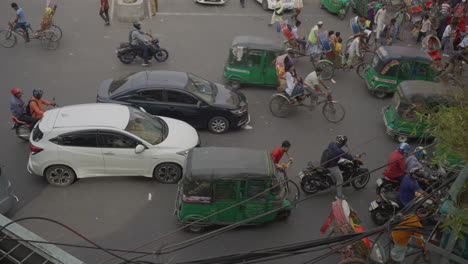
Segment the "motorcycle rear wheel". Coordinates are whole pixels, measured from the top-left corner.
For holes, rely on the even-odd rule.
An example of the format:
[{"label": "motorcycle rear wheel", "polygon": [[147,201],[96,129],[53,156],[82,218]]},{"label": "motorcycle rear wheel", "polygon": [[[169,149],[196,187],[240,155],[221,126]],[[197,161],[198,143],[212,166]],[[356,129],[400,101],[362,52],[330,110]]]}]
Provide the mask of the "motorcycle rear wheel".
[{"label": "motorcycle rear wheel", "polygon": [[305,176],[301,181],[301,189],[305,192],[303,193],[310,194],[314,194],[318,192],[319,190],[319,189],[312,181],[311,183],[312,177],[308,176]]},{"label": "motorcycle rear wheel", "polygon": [[169,54],[167,50],[163,49],[158,49],[154,54],[154,58],[159,62],[163,62],[167,60],[169,56]]},{"label": "motorcycle rear wheel", "polygon": [[359,178],[355,178],[351,183],[353,187],[357,190],[361,189],[365,187],[369,181],[370,177],[370,173],[369,173],[368,169],[360,169],[358,172],[358,176],[360,176]]},{"label": "motorcycle rear wheel", "polygon": [[131,51],[126,51],[128,52],[123,52],[118,54],[117,56],[120,61],[124,64],[131,64],[134,60],[136,56],[136,54],[135,53]]}]

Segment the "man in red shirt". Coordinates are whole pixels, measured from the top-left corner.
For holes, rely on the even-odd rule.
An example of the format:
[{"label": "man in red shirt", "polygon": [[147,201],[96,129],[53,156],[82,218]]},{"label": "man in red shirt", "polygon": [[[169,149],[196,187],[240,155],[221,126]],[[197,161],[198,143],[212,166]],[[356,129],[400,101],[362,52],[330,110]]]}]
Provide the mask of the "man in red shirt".
[{"label": "man in red shirt", "polygon": [[271,158],[272,158],[274,163],[278,169],[283,169],[283,167],[277,163],[281,162],[280,161],[285,152],[288,157],[290,162],[291,161],[294,159],[289,155],[288,151],[291,145],[289,141],[285,140],[286,141],[283,141],[281,146],[275,149],[271,154]]},{"label": "man in red shirt", "polygon": [[109,4],[108,0],[102,0],[100,1],[101,3],[100,10],[99,14],[104,21],[105,21],[105,25],[110,25],[109,15],[108,12],[109,8]]},{"label": "man in red shirt", "polygon": [[391,181],[396,182],[400,182],[403,177],[406,173],[405,167],[406,168],[404,155],[408,152],[410,148],[409,144],[405,143],[401,143],[398,148],[398,149],[392,152],[388,160],[388,164],[386,168],[383,173],[385,177]]}]

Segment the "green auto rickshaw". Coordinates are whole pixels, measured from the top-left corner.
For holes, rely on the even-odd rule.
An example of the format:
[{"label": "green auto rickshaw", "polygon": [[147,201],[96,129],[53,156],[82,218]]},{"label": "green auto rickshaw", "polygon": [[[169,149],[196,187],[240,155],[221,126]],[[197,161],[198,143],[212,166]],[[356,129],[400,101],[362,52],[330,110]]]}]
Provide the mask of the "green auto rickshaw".
[{"label": "green auto rickshaw", "polygon": [[382,46],[376,50],[375,54],[371,63],[365,72],[363,77],[367,87],[376,98],[384,98],[389,94],[393,94],[400,83],[407,80],[418,80],[433,81],[435,77],[432,67],[433,60],[431,56],[420,49],[414,48],[391,46]]},{"label": "green auto rickshaw", "polygon": [[383,118],[388,134],[400,142],[404,142],[411,138],[422,138],[431,139],[435,138],[427,131],[427,124],[419,117],[437,111],[437,107],[441,105],[448,105],[455,96],[462,92],[461,88],[447,85],[443,83],[439,83],[424,81],[404,81],[399,84],[394,94],[392,102],[383,109]]},{"label": "green auto rickshaw", "polygon": [[280,55],[285,53],[281,45],[276,41],[269,40],[258,37],[248,36],[238,36],[234,38],[231,46],[228,59],[224,66],[224,71],[223,76],[227,81],[229,86],[235,89],[240,87],[241,84],[268,85],[276,86],[278,83],[274,60]]},{"label": "green auto rickshaw", "polygon": [[330,13],[337,14],[340,19],[343,20],[348,12],[350,8],[351,4],[351,0],[320,0],[320,8],[325,9],[327,9]]},{"label": "green auto rickshaw", "polygon": [[[299,190],[296,184],[294,190],[290,190],[288,186],[292,186],[286,179],[285,174],[279,173],[267,152],[255,150],[236,148],[212,147],[204,147],[191,149],[187,155],[184,178],[179,182],[176,202],[175,215],[180,224],[187,224],[202,220],[185,228],[192,232],[201,232],[207,227],[213,225],[226,225],[236,223],[262,214],[266,214],[246,224],[258,224],[286,218],[291,214],[293,200],[298,199]],[[295,198],[289,198],[294,191]],[[270,213],[266,213],[275,209],[279,210]],[[259,195],[252,199],[255,195]]]}]

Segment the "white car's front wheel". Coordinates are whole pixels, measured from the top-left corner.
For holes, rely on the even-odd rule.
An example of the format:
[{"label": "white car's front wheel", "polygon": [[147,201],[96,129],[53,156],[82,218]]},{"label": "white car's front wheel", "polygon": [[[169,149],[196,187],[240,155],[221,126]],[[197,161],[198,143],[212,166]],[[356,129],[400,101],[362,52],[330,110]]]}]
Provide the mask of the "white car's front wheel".
[{"label": "white car's front wheel", "polygon": [[74,171],[70,167],[62,165],[56,165],[49,167],[45,172],[45,177],[48,183],[54,186],[59,187],[65,187],[70,185],[75,181],[76,177],[76,175]]},{"label": "white car's front wheel", "polygon": [[182,177],[182,170],[180,166],[176,164],[172,163],[165,163],[158,165],[155,169],[153,173],[153,177],[158,181],[162,183],[169,184],[177,183]]}]

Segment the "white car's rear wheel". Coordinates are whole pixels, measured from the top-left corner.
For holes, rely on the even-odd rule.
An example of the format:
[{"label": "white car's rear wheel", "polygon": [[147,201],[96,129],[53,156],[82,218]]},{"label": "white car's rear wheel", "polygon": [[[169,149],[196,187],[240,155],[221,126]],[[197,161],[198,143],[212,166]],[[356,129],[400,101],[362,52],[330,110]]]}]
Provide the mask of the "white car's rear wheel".
[{"label": "white car's rear wheel", "polygon": [[54,186],[59,187],[65,187],[70,185],[75,181],[76,177],[76,175],[74,171],[70,167],[62,165],[56,165],[49,167],[45,172],[45,177],[48,183]]},{"label": "white car's rear wheel", "polygon": [[158,165],[155,169],[153,173],[153,177],[158,181],[162,183],[169,184],[177,183],[182,177],[182,170],[180,166],[176,164],[172,163],[165,163]]}]

